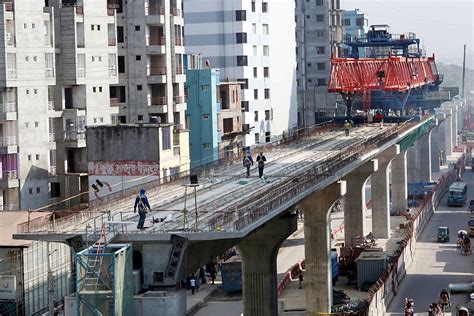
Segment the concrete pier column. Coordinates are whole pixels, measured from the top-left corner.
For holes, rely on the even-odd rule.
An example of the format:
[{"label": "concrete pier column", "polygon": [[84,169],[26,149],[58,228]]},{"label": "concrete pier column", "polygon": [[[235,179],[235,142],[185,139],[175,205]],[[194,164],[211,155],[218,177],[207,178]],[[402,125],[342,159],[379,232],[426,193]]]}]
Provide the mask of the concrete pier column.
[{"label": "concrete pier column", "polygon": [[419,182],[431,182],[431,146],[430,137],[431,131],[421,137],[417,142],[417,155],[418,159],[417,159],[419,170]]},{"label": "concrete pier column", "polygon": [[439,149],[440,151],[439,130],[440,126],[435,126],[432,130],[430,134],[431,157],[431,172],[434,173],[438,173],[440,170]]},{"label": "concrete pier column", "polygon": [[389,176],[389,166],[391,162],[396,156],[400,154],[400,145],[396,145],[389,148],[376,157],[378,161],[378,169],[371,177],[371,187],[373,199],[372,200],[372,233],[378,238],[389,238],[390,234],[390,199]]},{"label": "concrete pier column", "polygon": [[412,147],[408,148],[407,153],[407,171],[408,169],[407,175],[408,177],[406,181],[410,183],[419,182],[419,171],[420,171],[419,167],[419,163],[418,159],[419,157],[417,148],[419,143],[419,139]]},{"label": "concrete pier column", "polygon": [[445,151],[446,147],[446,131],[445,133],[446,127],[446,114],[441,112],[438,112],[436,116],[439,122],[440,122],[438,128],[438,139],[439,145],[438,150],[443,152],[442,159],[443,165],[446,160],[446,155]]},{"label": "concrete pier column", "polygon": [[457,134],[458,136],[458,123],[459,117],[458,119],[459,113],[458,108],[457,106],[453,104],[451,107],[452,111],[452,146],[454,147],[458,145]]},{"label": "concrete pier column", "polygon": [[407,207],[407,154],[408,150],[403,150],[398,156],[394,158],[391,164],[392,174],[391,172],[392,186],[392,207],[394,212],[406,211]]},{"label": "concrete pier column", "polygon": [[320,315],[320,313],[330,313],[332,304],[332,275],[330,229],[330,208],[338,199],[346,193],[346,185],[345,181],[340,181],[332,184],[320,191],[316,192],[304,200],[300,205],[304,211],[305,256],[305,265],[306,315]]},{"label": "concrete pier column", "polygon": [[445,143],[444,141],[445,146],[444,148],[440,149],[445,151],[446,156],[452,155],[453,146],[452,145],[452,136],[453,132],[452,125],[452,110],[450,109],[441,109],[440,112],[442,112],[446,114],[444,122],[444,129],[445,139],[444,137]]},{"label": "concrete pier column", "polygon": [[244,315],[253,316],[272,316],[277,315],[278,311],[277,300],[277,254],[281,245],[297,228],[297,219],[295,215],[289,215],[263,225],[260,229],[246,237],[238,244],[242,259]]},{"label": "concrete pier column", "polygon": [[378,170],[378,162],[376,158],[359,167],[344,178],[345,181],[346,179],[348,191],[344,198],[344,216],[345,238],[345,246],[349,247],[353,246],[353,241],[354,237],[366,235],[368,232],[365,223],[365,211],[366,207],[365,196],[365,185],[367,180],[374,172]]}]

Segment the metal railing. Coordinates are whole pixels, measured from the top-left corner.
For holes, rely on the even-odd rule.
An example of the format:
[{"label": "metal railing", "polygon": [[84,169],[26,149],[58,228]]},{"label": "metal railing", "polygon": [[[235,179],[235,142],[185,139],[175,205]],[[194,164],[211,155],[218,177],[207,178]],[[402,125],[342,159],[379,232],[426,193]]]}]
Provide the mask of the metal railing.
[{"label": "metal railing", "polygon": [[176,74],[183,74],[184,72],[184,68],[182,67],[176,67]]},{"label": "metal railing", "polygon": [[170,12],[172,15],[177,17],[181,15],[181,10],[175,7],[171,7],[170,10]]},{"label": "metal railing", "polygon": [[108,8],[107,11],[107,15],[110,16],[114,16],[115,12],[115,9],[111,8]]},{"label": "metal railing", "polygon": [[17,112],[17,106],[16,101],[8,101],[4,103],[3,103],[0,108],[0,112],[4,113],[13,112]]},{"label": "metal railing", "polygon": [[173,96],[173,102],[176,104],[182,104],[184,99],[183,96]]},{"label": "metal railing", "polygon": [[53,100],[48,100],[48,110],[54,110],[54,106],[55,104]]},{"label": "metal railing", "polygon": [[166,75],[166,67],[149,67],[149,74],[150,76],[161,75]]},{"label": "metal railing", "polygon": [[182,37],[176,37],[175,40],[175,45],[178,46],[183,46],[184,44],[184,38]]},{"label": "metal railing", "polygon": [[148,45],[150,46],[161,45],[165,45],[166,41],[164,36],[160,36],[162,37],[153,37],[149,38]]},{"label": "metal railing", "polygon": [[51,175],[56,175],[56,166],[48,166],[48,174]]},{"label": "metal railing", "polygon": [[85,140],[86,137],[85,130],[81,130],[83,131],[65,131],[64,134],[64,140],[67,141],[76,141]]},{"label": "metal railing", "polygon": [[110,77],[114,77],[117,76],[117,71],[116,67],[109,67],[109,75]]},{"label": "metal railing", "polygon": [[83,5],[75,5],[75,10],[76,14],[81,15],[85,14],[84,13],[83,9]]},{"label": "metal railing", "polygon": [[162,6],[151,6],[153,7],[148,7],[147,14],[148,15],[153,16],[160,15],[164,15],[164,7]]},{"label": "metal railing", "polygon": [[4,137],[0,137],[0,146],[4,147],[7,146],[16,146],[17,144],[17,137],[15,136],[6,136]]},{"label": "metal railing", "polygon": [[108,40],[108,46],[116,46],[117,44],[116,37],[109,37]]},{"label": "metal railing", "polygon": [[16,79],[17,77],[17,69],[7,69],[7,78],[10,79]]},{"label": "metal railing", "polygon": [[119,99],[117,98],[110,98],[110,106],[113,107],[117,107],[119,104]]},{"label": "metal railing", "polygon": [[13,2],[6,2],[4,3],[5,7],[5,11],[8,12],[12,12],[14,11],[14,7]]},{"label": "metal railing", "polygon": [[151,104],[152,106],[161,105],[167,105],[167,98],[165,96],[155,97],[157,96],[152,96],[151,99]]},{"label": "metal railing", "polygon": [[18,171],[16,170],[6,170],[1,172],[2,178],[1,180],[14,180],[18,179]]},{"label": "metal railing", "polygon": [[49,138],[48,138],[50,143],[56,142],[55,141],[55,133],[49,133]]},{"label": "metal railing", "polygon": [[45,71],[45,77],[48,78],[54,78],[54,69],[52,68],[46,68]]},{"label": "metal railing", "polygon": [[82,78],[86,77],[86,68],[77,68],[77,76],[78,78]]},{"label": "metal railing", "polygon": [[7,33],[5,34],[6,38],[6,44],[9,46],[15,46],[16,40],[16,38],[14,34],[10,33]]}]

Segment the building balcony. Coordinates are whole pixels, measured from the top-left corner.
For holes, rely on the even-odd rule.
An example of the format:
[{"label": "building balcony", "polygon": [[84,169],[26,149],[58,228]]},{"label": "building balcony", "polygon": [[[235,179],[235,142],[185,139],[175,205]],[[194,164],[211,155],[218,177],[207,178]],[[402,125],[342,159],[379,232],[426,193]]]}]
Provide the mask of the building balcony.
[{"label": "building balcony", "polygon": [[149,67],[148,70],[148,82],[152,84],[155,83],[166,83],[166,67]]},{"label": "building balcony", "polygon": [[152,7],[148,7],[146,14],[147,15],[151,16],[155,16],[164,15],[164,11],[165,11],[163,6],[150,6]]},{"label": "building balcony", "polygon": [[108,46],[113,47],[117,45],[117,42],[116,37],[109,37],[108,40]]},{"label": "building balcony", "polygon": [[49,136],[48,140],[50,143],[54,143],[55,141],[55,133],[49,133],[48,137]]},{"label": "building balcony", "polygon": [[14,12],[14,6],[13,2],[5,2],[4,5],[4,11],[9,12]]},{"label": "building balcony", "polygon": [[69,144],[65,147],[76,148],[81,148],[85,147],[86,143],[85,142],[86,137],[85,130],[80,130],[78,131],[74,130],[64,131],[64,142]]},{"label": "building balcony", "polygon": [[151,112],[156,113],[166,113],[168,112],[167,99],[166,97],[152,97],[151,99],[150,110]]},{"label": "building balcony", "polygon": [[0,173],[1,176],[0,181],[0,188],[3,189],[15,188],[19,187],[18,171],[16,170],[5,170]]},{"label": "building balcony", "polygon": [[48,175],[53,176],[55,176],[57,174],[56,170],[56,166],[48,166]]},{"label": "building balcony", "polygon": [[175,7],[171,7],[170,9],[170,13],[174,16],[176,17],[180,17],[181,15],[181,10]]},{"label": "building balcony", "polygon": [[110,98],[110,106],[113,107],[118,107],[119,105],[119,99],[117,98]]},{"label": "building balcony", "polygon": [[16,45],[16,38],[14,34],[10,33],[5,33],[5,42],[7,46],[11,47],[15,47]]},{"label": "building balcony", "polygon": [[15,136],[8,136],[4,137],[0,137],[0,147],[6,147],[13,146],[17,146],[17,137]]},{"label": "building balcony", "polygon": [[114,16],[115,14],[115,9],[113,8],[108,8],[107,11],[107,15],[110,16]]},{"label": "building balcony", "polygon": [[17,79],[17,69],[7,69],[7,79]]},{"label": "building balcony", "polygon": [[184,98],[181,96],[174,96],[173,99],[174,104],[183,104],[184,102]]},{"label": "building balcony", "polygon": [[182,37],[176,37],[175,40],[175,45],[178,46],[184,46],[184,38]]},{"label": "building balcony", "polygon": [[16,102],[5,102],[0,108],[0,121],[13,121],[17,119],[17,109]]},{"label": "building balcony", "polygon": [[148,46],[156,46],[165,45],[166,41],[164,36],[159,36],[161,37],[156,37],[148,38]]},{"label": "building balcony", "polygon": [[84,13],[83,9],[83,5],[75,5],[75,11],[76,15],[83,15]]},{"label": "building balcony", "polygon": [[182,67],[176,67],[176,73],[177,75],[181,75],[184,74],[184,68]]},{"label": "building balcony", "polygon": [[146,51],[147,49],[147,54],[152,55],[162,55],[166,53],[165,44],[165,37],[161,37],[158,39],[149,39],[147,44]]}]

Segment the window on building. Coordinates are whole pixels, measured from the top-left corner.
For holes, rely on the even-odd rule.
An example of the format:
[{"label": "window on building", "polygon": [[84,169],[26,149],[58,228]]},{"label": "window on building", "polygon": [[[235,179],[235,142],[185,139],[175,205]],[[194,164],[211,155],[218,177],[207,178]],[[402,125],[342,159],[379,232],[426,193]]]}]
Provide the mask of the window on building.
[{"label": "window on building", "polygon": [[247,33],[236,33],[236,43],[247,43]]},{"label": "window on building", "polygon": [[255,133],[254,138],[255,136],[255,143],[258,143],[260,138],[260,134],[259,133]]},{"label": "window on building", "polygon": [[241,101],[241,109],[246,112],[250,111],[249,110],[249,102],[247,101]]},{"label": "window on building", "polygon": [[264,67],[264,77],[267,78],[269,77],[269,67]]},{"label": "window on building", "polygon": [[33,188],[29,188],[28,191],[30,195],[33,194]]},{"label": "window on building", "polygon": [[269,121],[270,119],[270,110],[265,110],[265,121]]},{"label": "window on building", "polygon": [[349,19],[344,19],[344,25],[346,26],[350,26],[351,24],[351,20]]},{"label": "window on building", "polygon": [[228,119],[223,119],[223,132],[226,133],[232,133],[233,131],[233,118],[226,118]]},{"label": "window on building", "polygon": [[137,89],[138,91],[142,91],[142,85],[137,85]]},{"label": "window on building", "polygon": [[136,61],[141,61],[141,55],[136,55]]},{"label": "window on building", "polygon": [[254,23],[252,25],[252,32],[253,34],[257,34],[257,25],[258,24]]},{"label": "window on building", "polygon": [[99,92],[102,92],[103,91],[102,86],[99,86]]},{"label": "window on building", "polygon": [[311,15],[306,15],[306,19],[310,19],[311,17]]},{"label": "window on building", "polygon": [[45,69],[45,74],[46,78],[53,78],[54,76],[54,57],[53,53],[45,53],[45,64],[46,62]]},{"label": "window on building", "polygon": [[91,31],[94,31],[95,29],[95,25],[91,24]]},{"label": "window on building", "polygon": [[211,144],[207,143],[204,143],[203,146],[204,149],[210,149],[211,148]]},{"label": "window on building", "polygon": [[248,66],[248,63],[247,56],[238,56],[236,57],[237,61],[237,66]]},{"label": "window on building", "polygon": [[264,95],[265,99],[270,99],[270,89],[266,88],[268,89],[264,89]]},{"label": "window on building", "polygon": [[324,15],[316,15],[316,22],[323,22],[324,20]]},{"label": "window on building", "polygon": [[325,70],[325,63],[324,62],[322,63],[317,63],[317,69],[320,70]]},{"label": "window on building", "polygon": [[110,53],[108,54],[108,58],[109,76],[113,77],[116,76],[117,76],[117,57],[115,53]]},{"label": "window on building", "polygon": [[258,100],[258,89],[254,89],[254,100]]},{"label": "window on building", "polygon": [[246,11],[244,10],[237,10],[236,13],[236,21],[246,21]]},{"label": "window on building", "polygon": [[101,27],[100,25],[97,25],[97,31],[100,31]]},{"label": "window on building", "polygon": [[252,0],[251,4],[251,8],[252,12],[256,12],[256,1],[254,0]]},{"label": "window on building", "polygon": [[262,24],[262,32],[264,35],[268,35],[269,33],[269,25],[267,24]]},{"label": "window on building", "polygon": [[163,127],[162,130],[162,150],[167,150],[171,149],[171,140],[170,127]]},{"label": "window on building", "polygon": [[120,43],[124,43],[124,30],[123,26],[117,26],[117,42]]},{"label": "window on building", "polygon": [[316,49],[317,54],[318,54],[320,55],[325,53],[325,47],[323,46],[318,46]]},{"label": "window on building", "polygon": [[86,54],[80,53],[82,54],[77,54],[77,76],[83,78],[86,76]]},{"label": "window on building", "polygon": [[27,155],[28,161],[31,161],[32,159],[32,155]]},{"label": "window on building", "polygon": [[258,76],[258,69],[259,68],[255,67],[253,69],[253,74],[254,78],[257,78]]},{"label": "window on building", "polygon": [[140,31],[141,27],[140,29],[140,25],[135,25],[135,31]]},{"label": "window on building", "polygon": [[308,83],[312,83],[312,79],[311,78],[307,80]]},{"label": "window on building", "polygon": [[258,122],[258,111],[254,111],[254,121],[257,122]]},{"label": "window on building", "polygon": [[326,80],[324,79],[318,79],[317,81],[317,85],[320,86],[322,86],[326,85]]},{"label": "window on building", "polygon": [[60,196],[60,183],[58,182],[53,182],[49,185],[51,186],[51,190],[50,195],[51,193],[51,198],[61,197]]},{"label": "window on building", "polygon": [[248,89],[248,79],[239,79],[236,81],[241,82],[242,82],[241,87],[242,90],[247,89]]},{"label": "window on building", "polygon": [[316,30],[316,36],[319,38],[323,38],[324,36],[324,30]]},{"label": "window on building", "polygon": [[267,143],[271,142],[271,134],[270,132],[266,132],[265,135],[265,142]]},{"label": "window on building", "polygon": [[263,13],[267,13],[268,11],[268,3],[266,2],[262,2],[262,11]]},{"label": "window on building", "polygon": [[253,45],[253,56],[257,56],[258,54],[258,50],[256,45]]},{"label": "window on building", "polygon": [[40,191],[40,187],[37,187],[36,189],[36,193],[39,194],[41,190]]},{"label": "window on building", "polygon": [[36,154],[35,157],[37,161],[40,160],[40,155],[38,154]]},{"label": "window on building", "polygon": [[203,120],[209,120],[210,116],[207,114],[205,114],[201,117],[203,117]]},{"label": "window on building", "polygon": [[316,0],[316,5],[318,6],[322,6],[323,4],[323,0]]},{"label": "window on building", "polygon": [[118,72],[120,73],[124,73],[126,72],[125,65],[125,56],[118,56]]},{"label": "window on building", "polygon": [[269,56],[269,46],[265,45],[263,47],[263,56]]},{"label": "window on building", "polygon": [[311,63],[307,63],[307,66],[310,67],[313,65]]}]

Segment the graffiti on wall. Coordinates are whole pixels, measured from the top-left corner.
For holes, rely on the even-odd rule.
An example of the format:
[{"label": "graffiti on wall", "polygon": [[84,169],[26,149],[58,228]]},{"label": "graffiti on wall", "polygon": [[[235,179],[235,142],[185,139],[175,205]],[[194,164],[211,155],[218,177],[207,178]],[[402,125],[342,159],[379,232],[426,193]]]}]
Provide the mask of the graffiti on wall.
[{"label": "graffiti on wall", "polygon": [[159,163],[154,161],[142,160],[138,161],[126,160],[120,161],[95,161],[89,162],[88,167],[88,175],[91,176],[159,176],[160,172],[160,168]]}]

